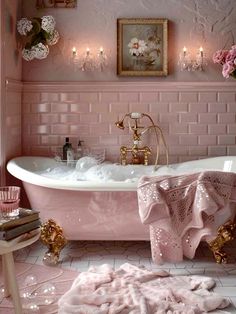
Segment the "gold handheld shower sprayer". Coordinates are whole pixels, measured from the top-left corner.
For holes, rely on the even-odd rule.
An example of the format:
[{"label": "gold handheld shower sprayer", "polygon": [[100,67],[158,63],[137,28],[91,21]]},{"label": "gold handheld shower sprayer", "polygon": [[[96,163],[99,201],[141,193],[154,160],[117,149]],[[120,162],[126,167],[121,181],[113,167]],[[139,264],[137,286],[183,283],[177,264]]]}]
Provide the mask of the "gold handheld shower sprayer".
[{"label": "gold handheld shower sprayer", "polygon": [[[164,146],[166,155],[166,163],[168,166],[168,151],[167,147],[162,131],[160,127],[154,123],[153,119],[146,113],[133,112],[125,114],[123,118],[115,123],[117,127],[123,130],[125,129],[124,122],[125,118],[129,118],[128,128],[133,131],[133,146],[129,148],[125,146],[121,146],[120,151],[120,158],[122,166],[127,164],[127,153],[131,153],[132,157],[131,164],[141,164],[148,165],[148,158],[151,154],[151,150],[148,146],[140,147],[141,140],[141,136],[148,131],[152,129],[154,131],[156,139],[156,156],[154,170],[156,170],[158,165],[159,153],[160,149],[159,148],[159,137]],[[152,124],[149,126],[145,127],[138,125],[139,119],[147,117]],[[134,125],[130,126],[130,120],[134,121]]]}]

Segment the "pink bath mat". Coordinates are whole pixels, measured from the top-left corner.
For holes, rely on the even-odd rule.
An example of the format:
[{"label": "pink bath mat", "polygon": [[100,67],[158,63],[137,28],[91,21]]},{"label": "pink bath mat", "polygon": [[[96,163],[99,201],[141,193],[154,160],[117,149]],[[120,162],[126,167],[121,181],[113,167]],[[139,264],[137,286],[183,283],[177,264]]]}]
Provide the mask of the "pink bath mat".
[{"label": "pink bath mat", "polygon": [[119,267],[116,271],[110,266],[105,264],[98,267],[90,267],[88,271],[80,273],[73,283],[70,289],[58,301],[59,309],[58,314],[96,314],[160,314],[201,314],[216,310],[219,310],[213,313],[232,313],[220,309],[228,308],[229,300],[216,293],[209,291],[214,287],[215,283],[213,279],[209,277],[199,276],[172,276],[167,272],[163,270],[154,272],[126,263]]},{"label": "pink bath mat", "polygon": [[[50,267],[24,263],[15,263],[17,278],[24,310],[24,314],[96,314],[126,314],[130,313],[135,314],[163,314],[168,313],[195,314],[206,313],[208,310],[219,309],[211,313],[225,314],[230,312],[227,308],[229,302],[226,298],[208,291],[216,284],[212,278],[201,276],[172,276],[167,272],[163,270],[154,272],[126,263],[122,265],[119,269],[115,270],[110,266],[105,264],[98,267],[91,266],[87,272],[80,272],[62,269],[58,267]],[[0,313],[9,314],[14,314],[14,309],[10,298],[0,298]],[[0,273],[0,283],[3,283],[2,273]]]}]

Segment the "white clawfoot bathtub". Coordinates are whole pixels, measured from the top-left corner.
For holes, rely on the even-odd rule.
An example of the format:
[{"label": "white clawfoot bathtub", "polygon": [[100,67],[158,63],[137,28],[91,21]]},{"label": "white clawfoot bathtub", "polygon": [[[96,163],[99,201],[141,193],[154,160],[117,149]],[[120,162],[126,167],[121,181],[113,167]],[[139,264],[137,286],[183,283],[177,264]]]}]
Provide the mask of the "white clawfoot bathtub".
[{"label": "white clawfoot bathtub", "polygon": [[[63,173],[60,169],[60,164],[51,158],[43,157],[18,157],[13,159],[8,162],[7,167],[8,171],[15,177],[22,181],[30,203],[31,207],[40,211],[40,215],[43,222],[51,218],[57,222],[63,229],[65,236],[68,240],[149,240],[149,228],[141,223],[139,218],[137,197],[136,192],[138,179],[143,175],[157,176],[160,175],[176,175],[186,173],[197,172],[203,170],[215,170],[232,172],[236,172],[236,157],[232,156],[225,156],[192,161],[166,166],[160,166],[156,172],[153,166],[130,165],[126,166],[111,164],[98,165],[90,168],[86,175],[81,171],[83,167],[76,170],[68,166],[62,165]],[[94,167],[96,171],[91,171]]]}]

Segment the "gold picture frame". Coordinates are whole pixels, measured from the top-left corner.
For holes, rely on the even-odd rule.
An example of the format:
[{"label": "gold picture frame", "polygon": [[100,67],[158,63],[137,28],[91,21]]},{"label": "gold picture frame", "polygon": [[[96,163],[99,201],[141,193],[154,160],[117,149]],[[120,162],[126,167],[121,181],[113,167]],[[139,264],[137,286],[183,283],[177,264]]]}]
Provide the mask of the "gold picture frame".
[{"label": "gold picture frame", "polygon": [[36,0],[36,7],[37,9],[52,8],[75,8],[77,5],[77,0]]},{"label": "gold picture frame", "polygon": [[117,75],[124,76],[168,76],[168,19],[140,18],[131,19],[127,18],[122,18],[117,20]]}]

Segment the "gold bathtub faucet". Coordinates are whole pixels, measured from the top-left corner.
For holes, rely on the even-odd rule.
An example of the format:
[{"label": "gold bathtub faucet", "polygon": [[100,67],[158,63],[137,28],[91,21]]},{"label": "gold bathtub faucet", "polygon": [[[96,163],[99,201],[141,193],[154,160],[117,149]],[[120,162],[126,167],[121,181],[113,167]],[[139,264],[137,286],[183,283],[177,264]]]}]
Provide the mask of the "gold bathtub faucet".
[{"label": "gold bathtub faucet", "polygon": [[[151,154],[151,149],[147,146],[140,147],[141,140],[141,136],[147,131],[152,129],[155,132],[157,144],[156,154],[155,167],[155,171],[158,165],[159,151],[159,136],[165,148],[166,156],[166,164],[168,164],[168,151],[167,146],[164,139],[162,131],[159,126],[154,123],[151,117],[147,114],[135,112],[131,113],[125,114],[125,116],[114,124],[119,128],[125,130],[124,121],[127,116],[135,124],[131,126],[129,122],[128,127],[133,133],[132,135],[133,139],[133,146],[131,147],[121,146],[120,151],[120,160],[122,165],[126,165],[128,162],[127,157],[128,153],[131,153],[131,164],[141,164],[148,165],[148,158]],[[143,117],[147,117],[151,122],[151,126],[145,127],[138,125],[138,121]]]},{"label": "gold bathtub faucet", "polygon": [[[126,146],[122,146],[120,149],[121,156],[120,154],[121,165],[126,165],[127,163],[127,154],[129,151],[132,155],[131,163],[134,164],[141,164],[148,165],[148,155],[152,154],[151,153],[151,149],[150,148],[146,146],[140,148],[136,145],[138,144],[134,144],[132,148],[127,148]],[[142,157],[140,154],[140,153],[143,155]]]}]

